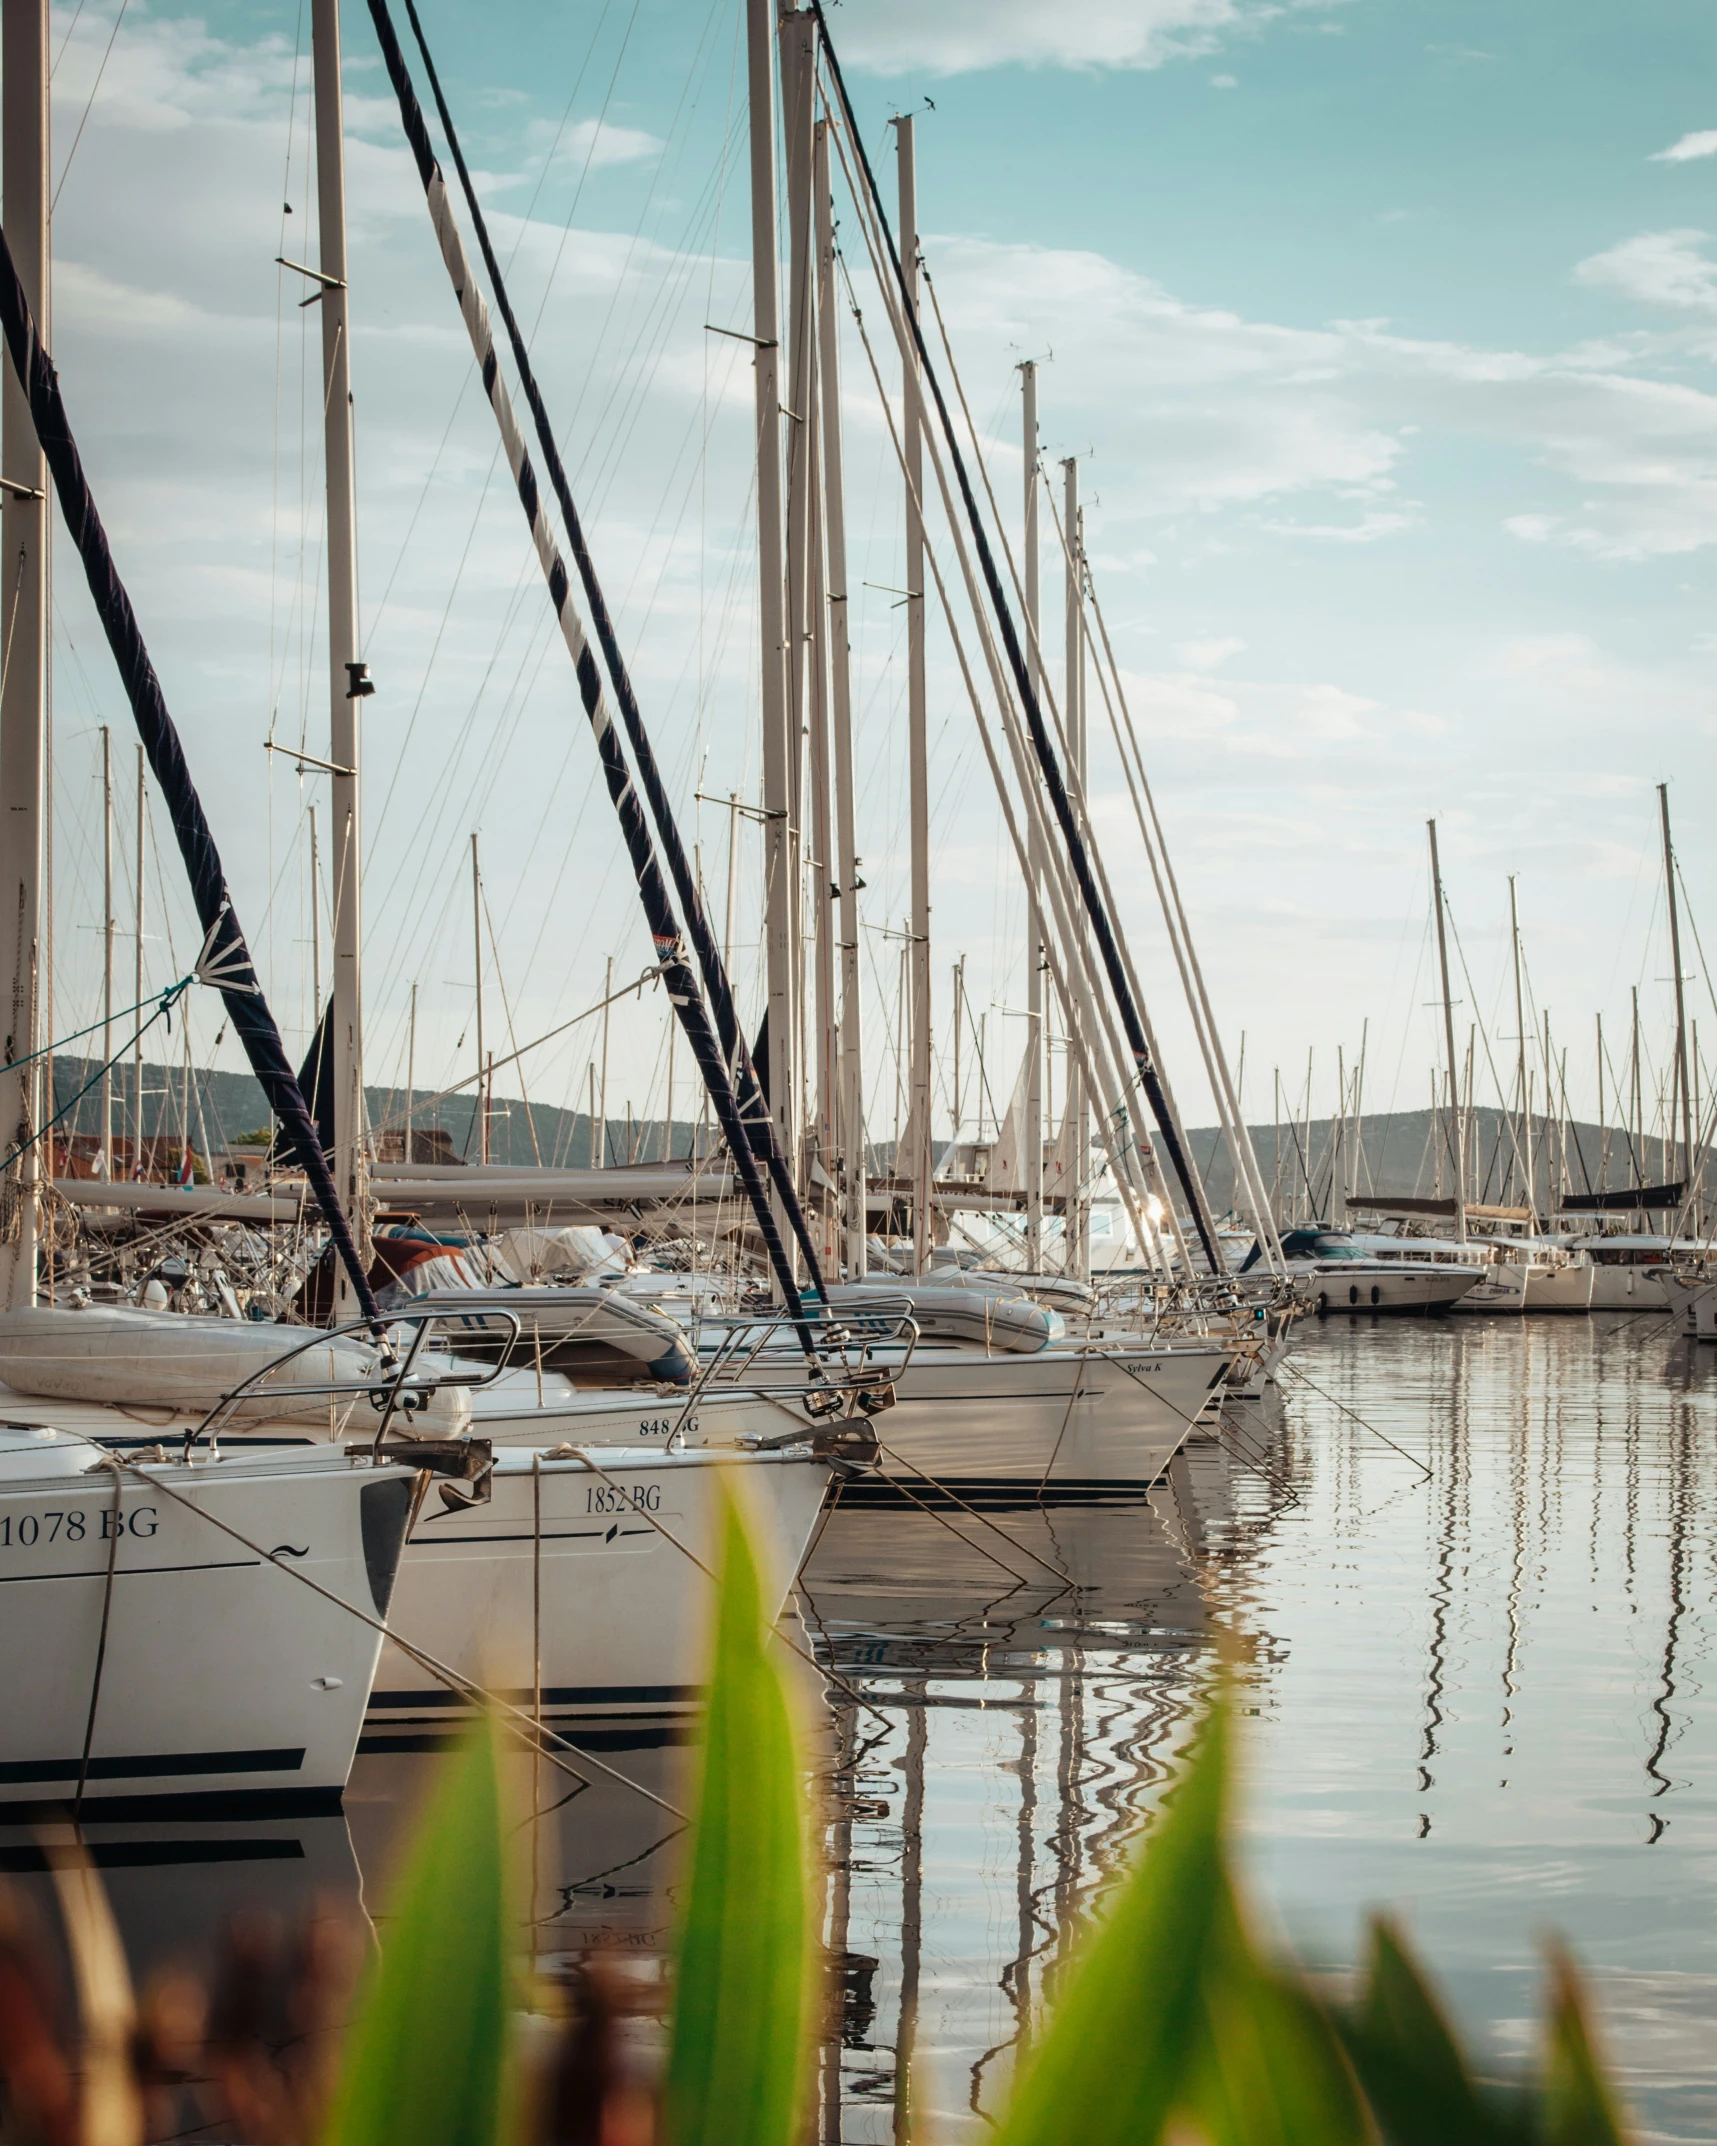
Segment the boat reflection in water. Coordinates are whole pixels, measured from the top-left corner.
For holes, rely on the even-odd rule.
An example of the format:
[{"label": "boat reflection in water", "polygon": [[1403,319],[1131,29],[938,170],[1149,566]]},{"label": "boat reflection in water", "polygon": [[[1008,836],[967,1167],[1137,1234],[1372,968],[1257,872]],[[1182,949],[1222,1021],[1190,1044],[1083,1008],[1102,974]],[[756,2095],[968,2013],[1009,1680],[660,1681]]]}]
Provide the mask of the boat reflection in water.
[{"label": "boat reflection in water", "polygon": [[[215,1970],[235,1917],[262,1917],[282,1932],[296,1931],[318,1913],[362,1925],[365,1893],[345,1818],[336,1812],[289,1818],[245,1817],[121,1822],[84,1817],[84,1846],[106,1889],[136,1988],[143,1990],[161,1973],[182,1969],[201,1979]],[[60,1831],[69,1845],[71,1830],[37,1822],[0,1825],[0,1875],[29,1902],[32,1922],[52,1951],[61,1951],[62,1987],[69,1987],[47,1854]]]},{"label": "boat reflection in water", "polygon": [[[684,1826],[676,1811],[686,1809],[688,1747],[695,1730],[681,1717],[555,1724],[573,1746],[564,1756],[586,1779],[537,1759],[514,1742],[503,1758],[503,1793],[516,1818],[521,1873],[529,1883],[531,1948],[540,1972],[552,1974],[597,1951],[659,1958],[667,1944]],[[385,1902],[401,1851],[409,1842],[413,1820],[434,1780],[438,1752],[454,1743],[457,1733],[399,1733],[388,1727],[364,1738],[347,1792],[346,1810],[370,1901]]]},{"label": "boat reflection in water", "polygon": [[1273,1493],[1223,1435],[1185,1448],[1164,1489],[1132,1503],[999,1509],[834,1507],[801,1580],[801,1604],[820,1657],[835,1674],[828,1939],[842,2009],[820,2066],[823,2141],[955,2130],[998,2108],[1014,2053],[1082,1901],[1118,1860],[1165,1775],[1208,1667],[1208,1574],[1238,1532],[1273,1508]]}]

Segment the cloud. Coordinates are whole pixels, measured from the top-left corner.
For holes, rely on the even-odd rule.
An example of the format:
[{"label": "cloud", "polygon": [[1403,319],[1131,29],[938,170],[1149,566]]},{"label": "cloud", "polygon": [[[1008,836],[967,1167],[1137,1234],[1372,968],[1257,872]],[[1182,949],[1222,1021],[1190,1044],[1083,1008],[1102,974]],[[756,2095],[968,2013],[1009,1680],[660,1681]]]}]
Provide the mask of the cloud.
[{"label": "cloud", "polygon": [[[1620,356],[1516,350],[1402,335],[1377,320],[1297,327],[1190,302],[1094,253],[937,238],[929,248],[945,311],[957,322],[963,349],[1056,348],[1055,421],[1065,438],[1101,439],[1107,542],[1121,546],[1143,522],[1153,549],[1170,548],[1182,559],[1254,538],[1348,546],[1383,544],[1422,522],[1428,509],[1402,494],[1409,469],[1433,469],[1455,441],[1483,447],[1512,489],[1496,516],[1522,536],[1569,543],[1600,558],[1639,559],[1717,543],[1717,396],[1680,379],[1649,376],[1649,347],[1630,345]],[[1125,502],[1106,470],[1151,473]]]},{"label": "cloud", "polygon": [[1710,157],[1717,154],[1717,129],[1687,133],[1668,147],[1651,155],[1650,161],[1678,163]]},{"label": "cloud", "polygon": [[1231,34],[1249,31],[1288,11],[1278,0],[1090,0],[1075,9],[1046,8],[1040,0],[943,0],[929,9],[918,0],[855,0],[840,12],[836,34],[843,59],[874,74],[893,75],[915,70],[949,76],[1014,64],[1036,67],[1154,69],[1174,59],[1209,55]]},{"label": "cloud", "polygon": [[1684,310],[1717,311],[1717,266],[1701,250],[1709,235],[1695,227],[1641,233],[1608,250],[1580,261],[1575,268],[1576,280],[1593,287],[1614,289],[1639,302]]},{"label": "cloud", "polygon": [[1271,533],[1291,538],[1356,545],[1372,543],[1414,526],[1417,516],[1405,511],[1367,511],[1354,523],[1307,523],[1288,520],[1269,520],[1259,524]]},{"label": "cloud", "polygon": [[645,130],[587,118],[576,123],[563,136],[556,158],[557,163],[600,169],[635,162],[657,156],[665,145],[661,138]]},{"label": "cloud", "polygon": [[1174,652],[1177,659],[1186,669],[1199,672],[1214,672],[1235,655],[1243,651],[1247,645],[1244,639],[1236,637],[1190,640],[1177,644]]}]

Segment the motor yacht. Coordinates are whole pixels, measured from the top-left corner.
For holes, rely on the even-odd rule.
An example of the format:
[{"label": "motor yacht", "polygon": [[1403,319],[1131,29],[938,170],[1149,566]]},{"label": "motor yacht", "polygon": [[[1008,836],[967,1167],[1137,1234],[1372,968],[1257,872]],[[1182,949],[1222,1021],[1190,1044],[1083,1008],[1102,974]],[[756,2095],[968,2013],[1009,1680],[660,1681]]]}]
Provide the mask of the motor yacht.
[{"label": "motor yacht", "polygon": [[1338,1312],[1411,1313],[1421,1315],[1453,1309],[1487,1280],[1487,1264],[1461,1247],[1354,1232],[1319,1225],[1285,1231],[1281,1241],[1287,1274],[1304,1284],[1313,1307],[1320,1315]]}]

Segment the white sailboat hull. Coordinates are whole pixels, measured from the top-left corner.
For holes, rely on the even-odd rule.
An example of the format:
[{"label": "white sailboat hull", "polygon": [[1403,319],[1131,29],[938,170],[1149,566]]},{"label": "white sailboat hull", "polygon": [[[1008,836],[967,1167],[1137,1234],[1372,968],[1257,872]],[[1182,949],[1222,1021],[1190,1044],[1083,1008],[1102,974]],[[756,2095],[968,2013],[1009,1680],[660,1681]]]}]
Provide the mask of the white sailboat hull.
[{"label": "white sailboat hull", "polygon": [[1519,1315],[1526,1309],[1528,1273],[1523,1263],[1497,1261],[1486,1265],[1480,1281],[1451,1308],[1466,1313],[1498,1315]]},{"label": "white sailboat hull", "polygon": [[567,1393],[561,1380],[543,1381],[541,1402],[531,1372],[507,1373],[496,1386],[473,1391],[471,1430],[501,1447],[543,1447],[567,1441],[582,1445],[636,1445],[664,1450],[677,1433],[687,1445],[734,1446],[745,1440],[773,1439],[807,1428],[805,1416],[785,1400],[745,1390],[707,1392],[693,1404],[683,1392],[600,1390]]},{"label": "white sailboat hull", "polygon": [[884,1476],[918,1489],[921,1474],[970,1494],[1083,1496],[1137,1492],[1157,1481],[1203,1412],[1212,1405],[1232,1352],[1219,1346],[1157,1349],[1122,1342],[1098,1348],[1057,1348],[1029,1356],[988,1357],[955,1348],[919,1347],[897,1383],[895,1406],[876,1419]]},{"label": "white sailboat hull", "polygon": [[1535,1264],[1528,1269],[1525,1309],[1531,1313],[1566,1312],[1587,1312],[1593,1307],[1595,1267],[1589,1263],[1577,1262],[1550,1266]]},{"label": "white sailboat hull", "polygon": [[[85,1808],[155,1808],[165,1799],[299,1809],[337,1802],[350,1768],[380,1648],[380,1633],[300,1582],[301,1574],[374,1620],[383,1614],[414,1482],[406,1470],[374,1470],[332,1453],[255,1454],[232,1448],[224,1459],[146,1467],[122,1478],[116,1508],[112,1472],[92,1467],[87,1444],[38,1431],[44,1449],[64,1452],[64,1466],[22,1481],[0,1479],[0,1596],[8,1641],[0,1657],[0,1804],[60,1803],[75,1795],[89,1733]],[[115,1573],[93,1724],[90,1720],[111,1549]],[[226,1522],[257,1549],[220,1530],[205,1514]],[[289,1571],[258,1552],[290,1560]]]},{"label": "white sailboat hull", "polygon": [[[634,1449],[591,1449],[590,1460],[544,1459],[516,1450],[498,1456],[488,1503],[448,1511],[435,1497],[425,1501],[404,1553],[389,1622],[399,1638],[528,1711],[540,1677],[544,1716],[685,1709],[700,1699],[713,1603],[712,1571],[719,1563],[724,1498],[739,1500],[765,1572],[766,1611],[777,1615],[812,1539],[830,1476],[827,1464],[800,1452],[731,1456],[692,1450],[672,1454]],[[455,1721],[472,1706],[390,1640],[376,1678],[366,1753],[395,1749],[401,1727]]]},{"label": "white sailboat hull", "polygon": [[1717,1341],[1717,1281],[1666,1272],[1661,1276],[1660,1285],[1669,1309],[1678,1316],[1681,1333],[1697,1340]]},{"label": "white sailboat hull", "polygon": [[1663,1286],[1661,1268],[1616,1264],[1594,1263],[1591,1308],[1597,1310],[1663,1312],[1671,1308]]}]

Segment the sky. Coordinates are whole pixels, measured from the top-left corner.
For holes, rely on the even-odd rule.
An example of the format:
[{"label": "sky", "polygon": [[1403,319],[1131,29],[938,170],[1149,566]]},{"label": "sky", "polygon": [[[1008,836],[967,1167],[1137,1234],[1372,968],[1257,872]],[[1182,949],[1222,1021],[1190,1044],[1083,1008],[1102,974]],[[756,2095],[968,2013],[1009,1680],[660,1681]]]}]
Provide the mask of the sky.
[{"label": "sky", "polygon": [[[1037,358],[1044,456],[1079,458],[1089,554],[1219,1017],[1254,1119],[1271,1115],[1273,1073],[1322,1112],[1364,1043],[1368,1108],[1422,1107],[1438,1050],[1424,823],[1438,818],[1456,942],[1456,1027],[1490,1102],[1516,1051],[1507,919],[1515,874],[1535,1032],[1548,1011],[1575,1110],[1595,1112],[1597,1014],[1619,1073],[1637,985],[1650,1095],[1666,1058],[1670,996],[1655,785],[1668,783],[1692,921],[1717,936],[1717,878],[1708,857],[1717,629],[1706,594],[1717,507],[1717,21],[1685,3],[1096,0],[1072,10],[1013,0],[847,0],[829,11],[872,158],[888,178],[891,115],[915,111],[923,244],[1005,511],[1021,498],[1017,364]],[[315,315],[275,256],[314,261],[305,9],[85,2],[55,11],[55,355],[84,454],[290,1042],[308,1030],[312,972],[308,810],[327,801],[265,738],[325,755]],[[704,325],[745,326],[750,304],[744,65],[738,0],[601,0],[464,9],[425,0],[423,17],[503,252],[657,746],[725,929],[730,815],[722,799],[758,793],[749,357]],[[404,1080],[414,984],[418,1088],[460,1079],[474,1063],[470,835],[480,837],[487,1034],[523,1042],[578,1013],[651,958],[590,747],[362,8],[344,23],[363,646],[379,688],[364,710],[366,991],[371,1081]],[[900,482],[852,321],[842,323],[873,1138],[892,1132],[895,977],[907,884]],[[932,929],[940,1037],[961,955],[993,1097],[1005,1101],[1022,1036],[1024,904],[944,633],[931,631]],[[56,628],[56,1030],[95,1015],[100,912],[97,726],[127,717],[65,545]],[[1113,750],[1094,738],[1092,807],[1186,1117],[1210,1114]],[[663,1107],[666,1027],[655,994],[614,1017],[609,1109]],[[160,983],[188,967],[190,923],[159,828],[149,874],[146,966]],[[600,1043],[590,1022],[525,1061],[533,1094],[578,1103]],[[743,997],[756,1006],[757,851],[741,820],[731,935]],[[1688,1004],[1717,1052],[1717,1004],[1687,944]],[[1046,649],[1059,662],[1059,561],[1045,532]],[[862,309],[863,251],[849,210],[842,229]],[[198,1053],[215,1051],[213,1010],[194,1017]]]}]

